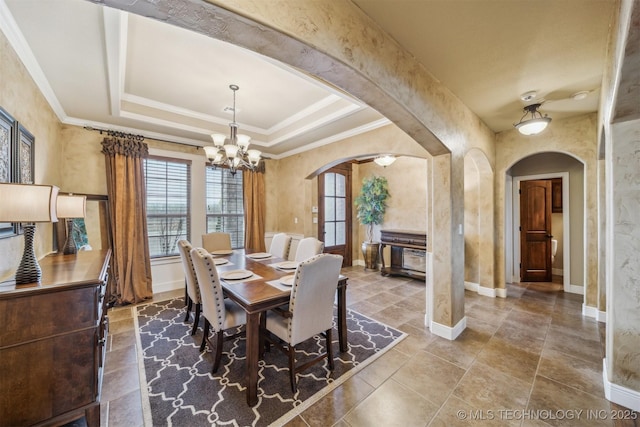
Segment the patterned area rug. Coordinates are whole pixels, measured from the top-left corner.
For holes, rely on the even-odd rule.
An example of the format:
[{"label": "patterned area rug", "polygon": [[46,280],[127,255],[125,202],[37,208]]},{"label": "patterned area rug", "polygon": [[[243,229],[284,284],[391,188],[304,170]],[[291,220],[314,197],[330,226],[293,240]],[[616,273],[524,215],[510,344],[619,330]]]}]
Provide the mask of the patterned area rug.
[{"label": "patterned area rug", "polygon": [[[347,321],[349,350],[343,354],[338,351],[337,330],[334,326],[334,372],[329,371],[326,362],[317,364],[298,375],[298,392],[293,394],[290,387],[286,356],[276,348],[272,348],[259,363],[258,403],[253,407],[247,406],[244,383],[245,341],[244,337],[225,342],[222,360],[217,374],[210,374],[213,363],[213,354],[208,347],[202,354],[198,349],[202,338],[202,319],[196,335],[190,336],[192,324],[183,322],[185,309],[183,297],[136,307],[134,317],[137,325],[141,386],[146,425],[197,426],[215,425],[252,426],[281,425],[318,400],[399,342],[406,334],[350,310],[347,311]],[[325,339],[318,336],[304,343],[297,352],[297,364],[324,351]]]}]

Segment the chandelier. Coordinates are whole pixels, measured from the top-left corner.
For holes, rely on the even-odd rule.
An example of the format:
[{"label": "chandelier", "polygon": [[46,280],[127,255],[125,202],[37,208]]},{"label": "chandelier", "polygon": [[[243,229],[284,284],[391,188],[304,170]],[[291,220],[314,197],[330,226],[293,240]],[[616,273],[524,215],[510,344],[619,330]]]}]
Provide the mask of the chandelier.
[{"label": "chandelier", "polygon": [[254,171],[259,164],[261,157],[261,151],[253,149],[248,149],[249,145],[250,137],[243,134],[238,134],[238,125],[236,122],[236,91],[239,90],[239,86],[233,84],[228,87],[233,91],[233,121],[229,124],[230,128],[230,136],[227,138],[224,134],[215,133],[211,135],[214,145],[212,146],[204,146],[205,153],[210,163],[215,166],[227,167],[233,176],[238,169],[245,168]]},{"label": "chandelier", "polygon": [[[518,123],[513,125],[522,135],[534,135],[543,131],[551,121],[552,119],[545,115],[544,118],[538,110],[542,104],[539,103],[534,103],[523,108],[524,114]],[[528,114],[531,118],[523,121]]]}]

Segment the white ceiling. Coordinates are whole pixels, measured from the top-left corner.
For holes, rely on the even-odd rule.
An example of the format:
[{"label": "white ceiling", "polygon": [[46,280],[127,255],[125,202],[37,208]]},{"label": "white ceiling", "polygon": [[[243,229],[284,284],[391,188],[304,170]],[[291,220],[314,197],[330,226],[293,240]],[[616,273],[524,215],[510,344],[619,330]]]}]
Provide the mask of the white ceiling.
[{"label": "white ceiling", "polygon": [[[229,84],[237,84],[237,120],[241,132],[250,135],[256,148],[277,159],[388,124],[388,120],[343,92],[321,84],[318,80],[255,53],[176,27],[81,0],[0,0],[0,26],[63,123],[122,130],[156,138],[197,145],[209,144],[211,132],[227,133],[232,116],[223,110],[233,104]],[[424,65],[430,72],[476,113],[496,133],[510,128],[521,118],[523,103],[518,95],[533,90],[538,92],[537,100],[546,99],[541,110],[555,119],[597,110],[609,21],[615,4],[614,0],[404,0],[352,0]],[[586,100],[572,100],[571,93],[589,91]]]}]

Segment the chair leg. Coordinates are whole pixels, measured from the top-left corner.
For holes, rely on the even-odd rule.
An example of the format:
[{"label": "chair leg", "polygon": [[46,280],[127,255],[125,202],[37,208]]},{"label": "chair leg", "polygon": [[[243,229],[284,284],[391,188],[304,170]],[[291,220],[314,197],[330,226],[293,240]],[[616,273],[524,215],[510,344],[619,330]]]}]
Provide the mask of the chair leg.
[{"label": "chair leg", "polygon": [[332,329],[330,328],[325,332],[326,339],[327,355],[329,368],[332,372],[334,368],[333,352],[332,347]]},{"label": "chair leg", "polygon": [[210,324],[208,320],[205,316],[204,331],[201,344],[200,346],[200,350],[201,352],[204,351],[209,332]]},{"label": "chair leg", "polygon": [[201,309],[201,304],[196,302],[195,307],[195,315],[192,329],[191,333],[192,337],[196,333],[199,322]]},{"label": "chair leg", "polygon": [[216,331],[217,344],[216,342],[215,358],[214,365],[213,365],[211,373],[216,373],[218,369],[221,360],[223,343],[224,339],[224,332],[225,331],[221,330],[217,332]]},{"label": "chair leg", "polygon": [[187,302],[186,315],[184,321],[185,322],[187,322],[188,321],[190,316],[190,312],[192,308],[192,302],[191,298],[187,296]]},{"label": "chair leg", "polygon": [[297,392],[296,374],[295,367],[295,350],[294,346],[290,345],[288,345],[289,367],[291,388],[294,394]]}]

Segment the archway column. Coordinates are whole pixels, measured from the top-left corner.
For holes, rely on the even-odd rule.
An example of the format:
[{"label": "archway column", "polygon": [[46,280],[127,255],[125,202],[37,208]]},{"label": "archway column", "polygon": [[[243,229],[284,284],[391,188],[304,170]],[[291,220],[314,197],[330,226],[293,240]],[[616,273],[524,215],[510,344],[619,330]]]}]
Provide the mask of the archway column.
[{"label": "archway column", "polygon": [[447,154],[433,157],[430,166],[430,176],[431,186],[428,194],[430,219],[428,223],[428,248],[431,260],[431,270],[428,275],[428,287],[427,303],[431,317],[428,325],[432,333],[451,340],[455,339],[466,327],[466,318],[464,314],[464,243],[462,226],[464,214],[464,191],[461,179],[454,179],[463,175],[464,169],[464,159],[461,155]]}]

